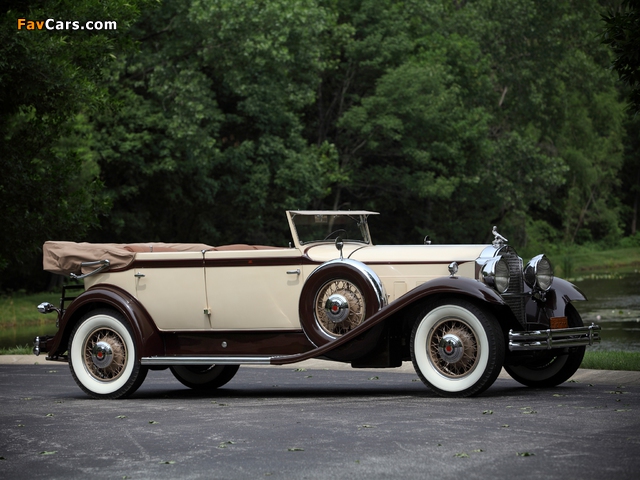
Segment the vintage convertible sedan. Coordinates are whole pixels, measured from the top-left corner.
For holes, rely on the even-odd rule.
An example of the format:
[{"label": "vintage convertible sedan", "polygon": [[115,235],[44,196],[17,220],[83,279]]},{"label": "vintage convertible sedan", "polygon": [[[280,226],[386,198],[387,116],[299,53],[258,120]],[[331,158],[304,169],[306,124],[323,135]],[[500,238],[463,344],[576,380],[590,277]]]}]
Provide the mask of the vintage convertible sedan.
[{"label": "vintage convertible sedan", "polygon": [[72,375],[82,390],[95,398],[120,398],[132,394],[144,380],[148,370],[169,368],[178,381],[194,389],[215,389],[229,382],[242,364],[285,365],[313,358],[349,363],[355,368],[395,368],[410,360],[424,384],[442,397],[461,397],[479,394],[492,385],[503,367],[516,381],[531,387],[551,387],[568,380],[580,366],[586,346],[600,341],[600,326],[585,326],[573,303],[587,299],[573,284],[554,276],[551,264],[543,254],[525,264],[494,226],[492,245],[441,245],[377,246],[372,243],[368,225],[369,211],[287,211],[292,240],[288,247],[237,244],[216,247],[202,244],[95,244],[47,241],[43,249],[45,270],[83,281],[64,287],[59,308],[45,302],[38,307],[42,313],[58,312],[57,334],[35,338],[34,353],[47,352],[47,360],[68,362]]}]

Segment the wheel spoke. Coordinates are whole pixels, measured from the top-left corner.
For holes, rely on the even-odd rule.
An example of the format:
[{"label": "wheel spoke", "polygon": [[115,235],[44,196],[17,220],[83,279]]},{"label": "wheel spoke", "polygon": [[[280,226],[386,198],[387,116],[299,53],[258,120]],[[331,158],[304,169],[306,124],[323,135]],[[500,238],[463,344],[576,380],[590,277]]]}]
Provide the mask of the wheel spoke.
[{"label": "wheel spoke", "polygon": [[[316,298],[315,307],[315,312],[318,323],[322,329],[333,336],[341,336],[349,332],[362,323],[365,315],[365,303],[364,298],[358,287],[349,281],[340,279],[331,281],[324,285],[320,290]],[[326,310],[325,306],[327,302],[332,295],[337,295],[342,297],[348,303],[348,313],[344,320],[337,322],[330,318]]]},{"label": "wheel spoke", "polygon": [[[102,381],[110,381],[116,379],[121,375],[125,368],[126,362],[126,347],[124,342],[118,333],[111,329],[103,328],[94,331],[90,334],[85,342],[84,355],[84,363],[89,373],[95,378]],[[98,343],[107,344],[112,352],[112,359],[110,363],[102,368],[95,364],[93,357],[94,348]]]},{"label": "wheel spoke", "polygon": [[[478,357],[478,346],[474,333],[467,324],[456,319],[446,319],[437,324],[432,330],[427,346],[431,360],[438,371],[445,376],[454,378],[463,376],[474,370]],[[442,340],[446,336],[452,336],[456,338],[460,341],[463,350],[460,358],[454,361],[450,361],[442,356],[439,348]]]}]

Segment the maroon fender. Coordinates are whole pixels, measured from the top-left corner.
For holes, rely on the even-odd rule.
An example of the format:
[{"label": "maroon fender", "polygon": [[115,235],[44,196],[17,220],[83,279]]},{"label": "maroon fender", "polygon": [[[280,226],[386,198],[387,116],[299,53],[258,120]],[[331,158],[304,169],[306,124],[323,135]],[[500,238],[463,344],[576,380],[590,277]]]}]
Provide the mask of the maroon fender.
[{"label": "maroon fender", "polygon": [[140,357],[158,355],[164,355],[165,351],[163,340],[150,315],[137,299],[119,287],[107,284],[100,284],[80,294],[68,307],[59,322],[59,329],[49,350],[49,357],[54,357],[63,353],[67,350],[68,339],[74,326],[84,314],[96,308],[103,307],[111,308],[121,313],[131,325],[138,348],[137,352]]},{"label": "maroon fender", "polygon": [[566,306],[574,301],[583,301],[587,300],[586,296],[573,284],[563,279],[555,277],[551,287],[545,294],[543,300],[536,300],[532,296],[526,304],[527,324],[537,324],[549,328],[551,317],[566,317]]},{"label": "maroon fender", "polygon": [[[419,301],[435,295],[454,295],[474,298],[498,307],[507,306],[500,295],[491,288],[473,279],[462,277],[441,277],[427,282],[417,287],[372,315],[363,323],[345,335],[308,352],[289,356],[277,357],[272,360],[271,364],[287,364],[321,356],[331,357],[330,352],[346,345],[374,327],[383,323],[393,316],[411,308]],[[372,344],[371,348],[376,347]]]}]

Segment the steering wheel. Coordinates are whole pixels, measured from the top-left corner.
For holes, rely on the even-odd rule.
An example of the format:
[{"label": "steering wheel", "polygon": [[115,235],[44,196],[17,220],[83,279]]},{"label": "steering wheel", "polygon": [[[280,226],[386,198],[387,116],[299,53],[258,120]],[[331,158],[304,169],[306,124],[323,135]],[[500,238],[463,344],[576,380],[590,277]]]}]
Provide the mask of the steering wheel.
[{"label": "steering wheel", "polygon": [[346,235],[347,231],[344,229],[339,229],[334,231],[333,231],[326,236],[323,240],[329,240],[332,236],[341,233],[345,233]]}]

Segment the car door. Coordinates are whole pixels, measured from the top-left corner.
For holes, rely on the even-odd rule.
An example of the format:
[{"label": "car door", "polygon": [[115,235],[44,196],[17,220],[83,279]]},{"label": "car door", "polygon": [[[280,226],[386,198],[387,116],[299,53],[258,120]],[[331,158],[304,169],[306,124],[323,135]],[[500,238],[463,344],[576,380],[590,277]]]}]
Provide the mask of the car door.
[{"label": "car door", "polygon": [[137,254],[135,271],[136,293],[139,300],[152,317],[159,330],[182,331],[187,330],[194,331],[211,329],[210,319],[207,310],[204,279],[203,256],[202,252],[181,252],[177,253],[149,253]]},{"label": "car door", "polygon": [[227,250],[205,252],[205,277],[208,306],[211,312],[211,325],[214,330],[283,330],[300,329],[298,310],[298,303],[303,282],[300,251],[294,248],[268,249],[258,249],[248,246],[240,246]]}]

